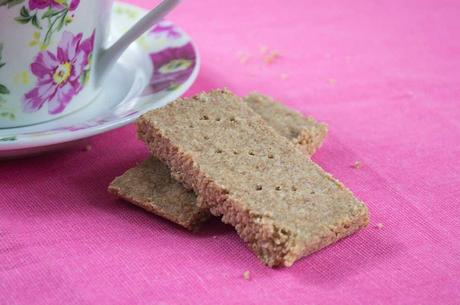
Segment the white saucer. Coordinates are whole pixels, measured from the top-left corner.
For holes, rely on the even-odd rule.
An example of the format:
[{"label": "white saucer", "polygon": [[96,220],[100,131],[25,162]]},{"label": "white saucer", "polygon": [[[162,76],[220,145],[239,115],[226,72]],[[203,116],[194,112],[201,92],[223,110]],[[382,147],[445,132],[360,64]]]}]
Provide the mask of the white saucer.
[{"label": "white saucer", "polygon": [[[143,113],[149,110],[160,107],[174,100],[180,96],[190,87],[197,77],[200,65],[200,58],[196,48],[188,35],[179,28],[170,22],[164,22],[159,24],[130,47],[114,67],[112,71],[102,86],[102,90],[95,100],[83,109],[57,120],[32,126],[15,128],[0,129],[0,158],[22,156],[56,149],[65,146],[72,142],[96,135],[131,123]],[[144,15],[146,11],[135,6],[123,3],[115,3],[112,13],[111,41],[115,41],[120,36],[136,21]]]}]

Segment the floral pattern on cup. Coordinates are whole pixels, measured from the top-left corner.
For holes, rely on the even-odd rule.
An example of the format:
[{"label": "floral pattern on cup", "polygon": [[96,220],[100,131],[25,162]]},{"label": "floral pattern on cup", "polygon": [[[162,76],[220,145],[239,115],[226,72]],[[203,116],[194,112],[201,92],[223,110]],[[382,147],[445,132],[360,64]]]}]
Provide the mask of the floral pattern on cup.
[{"label": "floral pattern on cup", "polygon": [[196,62],[196,54],[193,46],[190,42],[182,46],[178,47],[168,48],[159,52],[151,53],[150,56],[154,66],[154,71],[152,75],[150,87],[144,94],[150,94],[159,92],[165,90],[171,91],[176,89],[188,79],[193,72]]},{"label": "floral pattern on cup", "polygon": [[[31,24],[39,30],[46,29],[45,35],[40,43],[40,47],[43,51],[50,45],[53,34],[54,34],[62,30],[64,26],[70,24],[73,18],[73,13],[80,4],[80,0],[27,0],[27,4],[22,6],[19,13],[19,16],[14,19],[21,24]],[[6,6],[10,8],[24,2],[26,0],[0,0],[0,6]],[[35,42],[30,45],[36,44]]]},{"label": "floral pattern on cup", "polygon": [[41,109],[46,102],[48,105],[48,110],[49,114],[58,114],[62,112],[71,101],[73,97],[79,93],[87,82],[89,77],[90,65],[94,42],[94,33],[88,38],[82,41],[82,33],[75,35],[69,32],[65,31],[62,35],[61,39],[58,44],[56,54],[49,51],[41,51],[35,58],[30,67],[32,73],[37,79],[35,87],[25,94],[23,101],[23,111],[28,112],[35,112]]},{"label": "floral pattern on cup", "polygon": [[[0,83],[0,119],[2,119],[15,120],[16,116],[15,115],[11,110],[5,109],[6,101],[6,96],[10,94],[10,92],[7,86],[3,84]],[[3,45],[4,44],[0,43],[0,69],[6,65],[2,58],[3,56]]]},{"label": "floral pattern on cup", "polygon": [[[2,84],[0,84],[0,105],[3,101],[4,102],[2,95],[8,95],[10,92],[6,86]],[[1,42],[0,44],[0,69],[6,65],[6,63],[2,61],[3,45]]]}]

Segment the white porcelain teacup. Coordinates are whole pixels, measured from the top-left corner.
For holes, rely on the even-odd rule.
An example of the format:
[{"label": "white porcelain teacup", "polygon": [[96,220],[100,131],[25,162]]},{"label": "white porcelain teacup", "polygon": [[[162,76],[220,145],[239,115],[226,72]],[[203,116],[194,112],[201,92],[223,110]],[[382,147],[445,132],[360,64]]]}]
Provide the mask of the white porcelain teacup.
[{"label": "white porcelain teacup", "polygon": [[0,0],[0,128],[8,128],[35,124],[55,119],[84,107],[96,97],[102,80],[110,68],[129,45],[178,4],[179,0],[165,0],[136,24],[130,30],[108,49],[104,49],[108,36],[108,30],[113,0]]}]

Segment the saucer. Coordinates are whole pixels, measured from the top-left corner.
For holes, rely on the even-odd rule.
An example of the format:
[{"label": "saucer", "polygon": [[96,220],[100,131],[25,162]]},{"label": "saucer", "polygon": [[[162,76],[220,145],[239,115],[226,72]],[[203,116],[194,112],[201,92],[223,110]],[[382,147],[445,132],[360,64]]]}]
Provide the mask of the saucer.
[{"label": "saucer", "polygon": [[[193,83],[197,77],[200,65],[200,60],[198,52],[191,39],[184,31],[169,21],[163,21],[155,26],[147,33],[136,41],[125,53],[116,64],[104,82],[101,92],[88,106],[76,112],[52,121],[32,126],[0,129],[0,158],[15,157],[39,153],[64,147],[74,142],[124,126],[134,121],[142,114],[148,111],[165,105],[181,96]],[[119,2],[114,4],[112,12],[110,43],[115,41],[146,13],[144,9],[131,5]]]}]

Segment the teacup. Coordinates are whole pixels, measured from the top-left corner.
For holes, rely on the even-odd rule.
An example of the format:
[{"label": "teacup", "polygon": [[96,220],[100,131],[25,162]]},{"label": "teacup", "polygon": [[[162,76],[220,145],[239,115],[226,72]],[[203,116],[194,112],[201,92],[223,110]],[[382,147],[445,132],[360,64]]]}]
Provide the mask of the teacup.
[{"label": "teacup", "polygon": [[91,102],[97,95],[105,76],[127,47],[177,5],[180,0],[165,0],[137,23],[123,36],[109,48],[105,48],[108,37],[112,0],[0,0],[0,128],[8,128],[36,124],[56,119],[76,111]]}]

